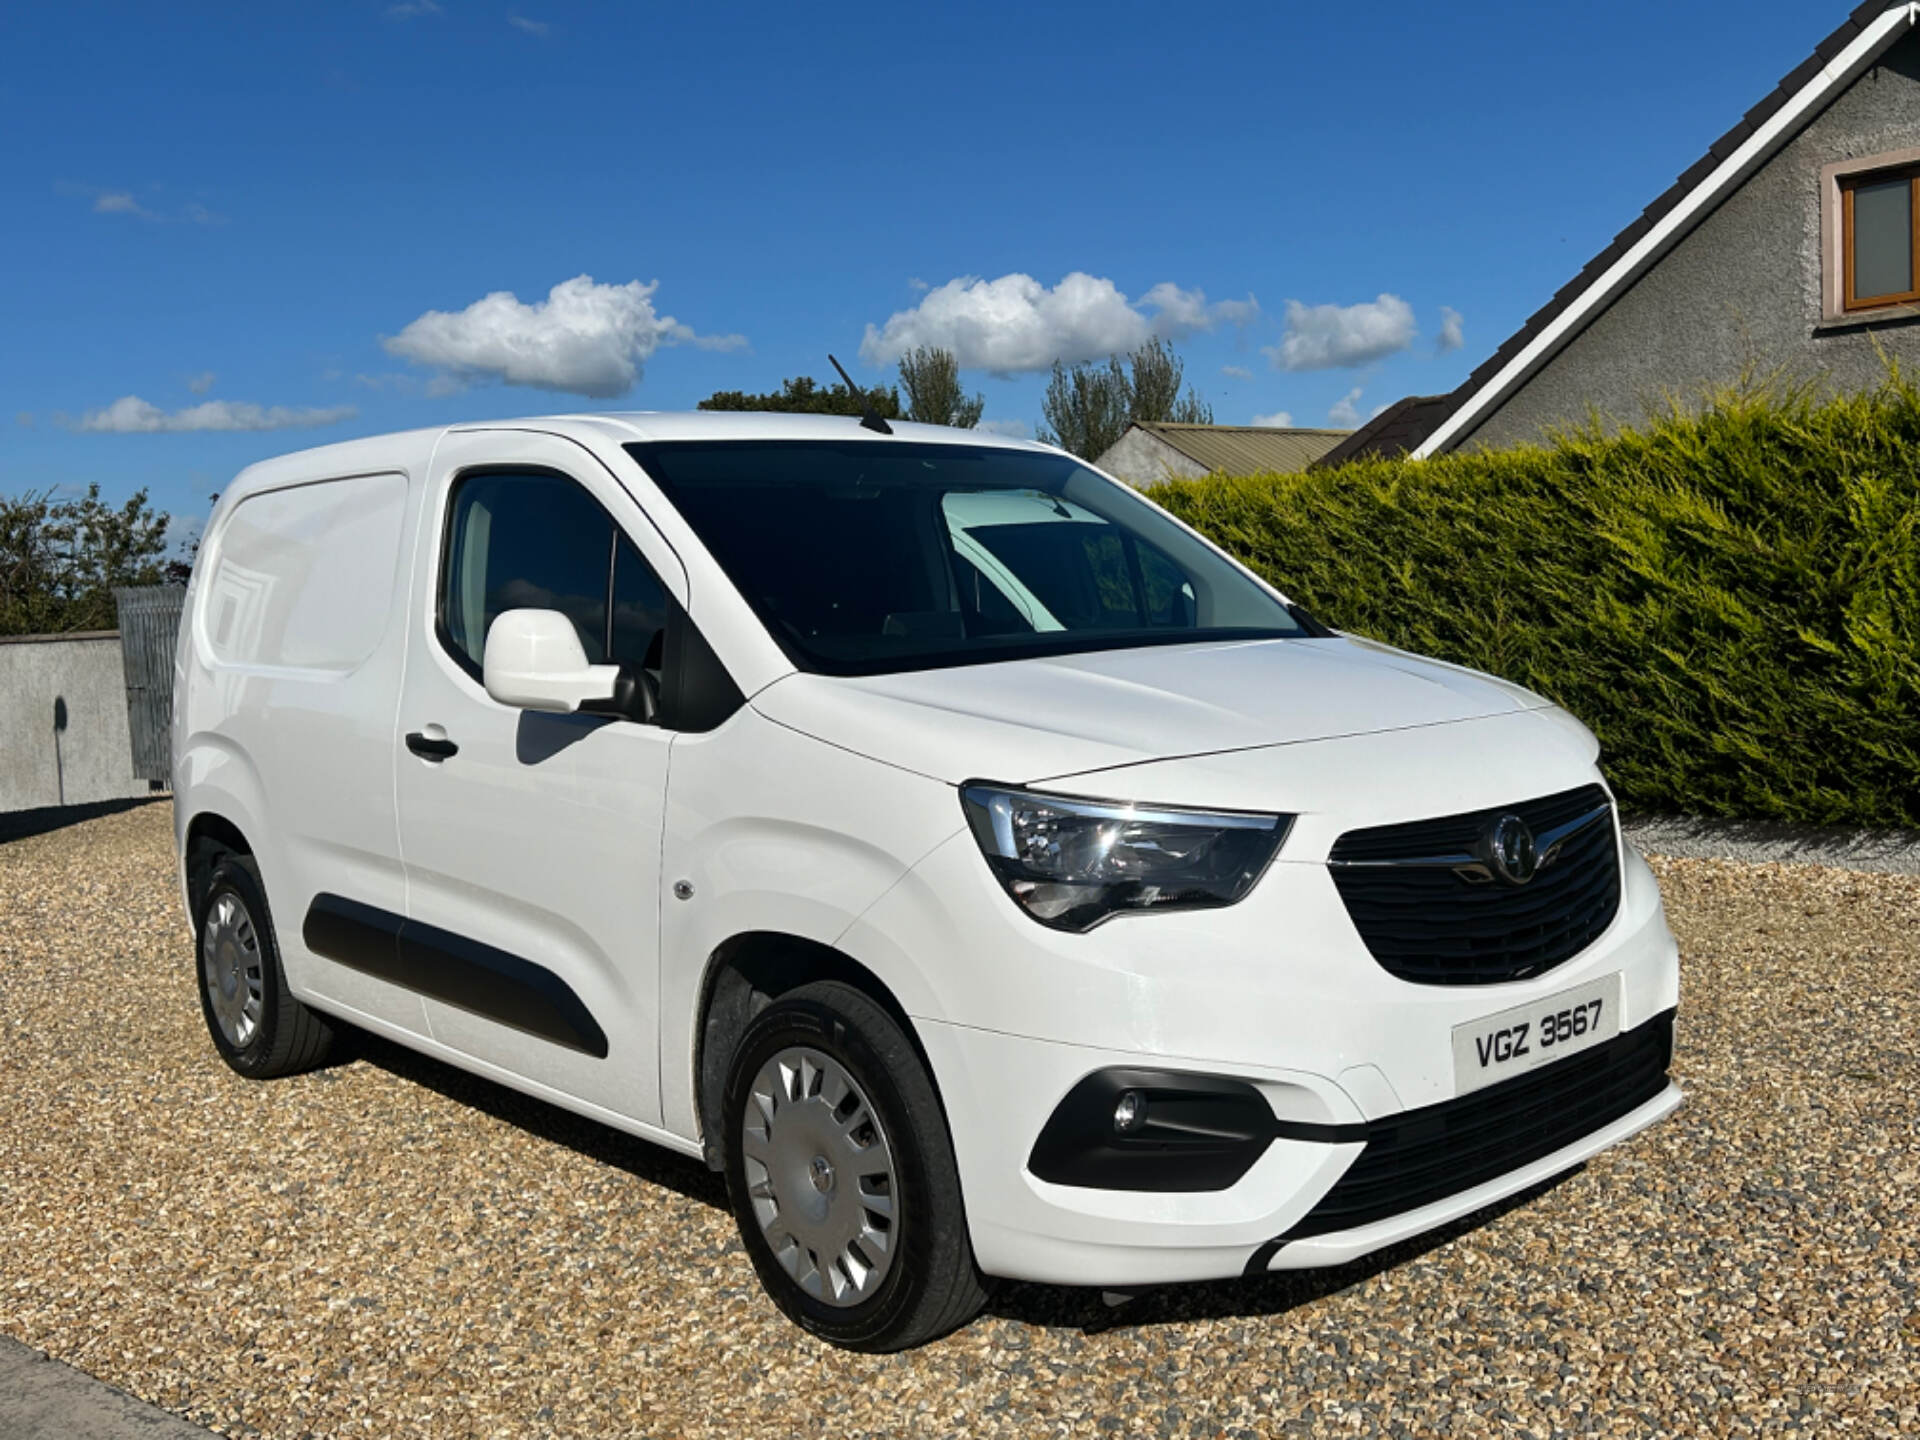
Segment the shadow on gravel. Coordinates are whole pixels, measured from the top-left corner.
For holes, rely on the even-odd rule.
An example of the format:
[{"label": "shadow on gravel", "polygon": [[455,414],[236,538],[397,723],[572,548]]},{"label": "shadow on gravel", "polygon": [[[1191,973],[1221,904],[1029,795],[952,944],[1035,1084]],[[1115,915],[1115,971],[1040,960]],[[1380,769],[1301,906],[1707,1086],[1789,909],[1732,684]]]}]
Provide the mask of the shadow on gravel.
[{"label": "shadow on gravel", "polygon": [[170,799],[167,795],[152,796],[0,813],[0,843],[28,838],[105,816]]},{"label": "shadow on gravel", "polygon": [[551,1143],[716,1208],[728,1209],[724,1179],[695,1158],[686,1157],[365,1032],[349,1031],[336,1063],[362,1060]]},{"label": "shadow on gravel", "polygon": [[[1108,1306],[1098,1289],[1006,1282],[996,1288],[985,1313],[1035,1326],[1076,1328],[1089,1335],[1118,1329],[1210,1319],[1276,1316],[1332,1295],[1418,1257],[1534,1201],[1579,1173],[1580,1166],[1430,1233],[1338,1268],[1273,1273],[1255,1278],[1155,1287],[1118,1306]],[[362,1060],[546,1141],[718,1209],[729,1210],[724,1179],[695,1158],[682,1156],[364,1032],[349,1031],[334,1063]]]},{"label": "shadow on gravel", "polygon": [[1076,1328],[1089,1335],[1120,1329],[1212,1319],[1278,1316],[1340,1292],[1442,1246],[1540,1198],[1580,1172],[1582,1165],[1434,1231],[1336,1268],[1274,1272],[1260,1277],[1155,1287],[1118,1306],[1109,1306],[1098,1290],[1008,1282],[1000,1287],[988,1304],[988,1313],[1034,1325]]}]

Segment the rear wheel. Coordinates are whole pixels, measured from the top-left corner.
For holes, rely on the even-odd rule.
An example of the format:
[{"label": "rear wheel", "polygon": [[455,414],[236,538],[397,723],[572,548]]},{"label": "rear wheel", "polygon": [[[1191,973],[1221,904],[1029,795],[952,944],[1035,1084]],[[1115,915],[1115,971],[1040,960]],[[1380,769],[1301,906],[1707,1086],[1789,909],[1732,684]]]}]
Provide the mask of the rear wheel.
[{"label": "rear wheel", "polygon": [[217,1051],[235,1071],[250,1078],[271,1078],[315,1067],[324,1061],[334,1041],[333,1029],[325,1019],[299,1002],[288,990],[257,866],[252,857],[228,851],[220,853],[212,864],[196,915],[197,971],[204,1018]]},{"label": "rear wheel", "polygon": [[745,1246],[768,1293],[793,1321],[825,1340],[858,1351],[892,1351],[923,1343],[965,1322],[982,1306],[986,1291],[973,1261],[951,1141],[930,1078],[902,1028],[863,992],[840,982],[818,982],[785,994],[754,1019],[735,1052],[725,1100],[728,1188]]}]

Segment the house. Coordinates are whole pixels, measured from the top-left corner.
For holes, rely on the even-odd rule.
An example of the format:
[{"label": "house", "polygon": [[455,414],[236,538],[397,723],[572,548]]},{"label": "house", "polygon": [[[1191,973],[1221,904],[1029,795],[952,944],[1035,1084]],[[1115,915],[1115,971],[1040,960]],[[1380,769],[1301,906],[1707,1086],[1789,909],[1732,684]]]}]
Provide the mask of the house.
[{"label": "house", "polygon": [[1345,430],[1211,425],[1165,422],[1132,422],[1116,443],[1095,459],[1096,466],[1140,489],[1170,479],[1198,477],[1221,471],[1236,474],[1303,471],[1351,433]]},{"label": "house", "polygon": [[1861,6],[1449,396],[1403,399],[1327,453],[1322,465],[1381,452],[1430,456],[1468,447],[1495,448],[1537,440],[1598,413],[1604,422],[1631,425],[1667,402],[1776,373],[1839,393],[1874,387],[1886,376],[1886,358],[1920,371],[1920,4],[1873,0]]}]

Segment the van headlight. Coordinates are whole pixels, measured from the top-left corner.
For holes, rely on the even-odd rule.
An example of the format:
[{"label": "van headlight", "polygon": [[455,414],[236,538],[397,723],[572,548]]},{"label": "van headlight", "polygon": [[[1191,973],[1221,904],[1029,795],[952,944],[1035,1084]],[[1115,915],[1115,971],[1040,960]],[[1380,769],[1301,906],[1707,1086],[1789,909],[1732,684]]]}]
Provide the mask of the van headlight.
[{"label": "van headlight", "polygon": [[1236,903],[1251,890],[1283,841],[1294,817],[1287,815],[1169,809],[1080,799],[971,783],[960,790],[970,827],[992,869],[1013,899],[1034,919],[1055,929],[1083,932],[1117,913],[1219,907]]}]

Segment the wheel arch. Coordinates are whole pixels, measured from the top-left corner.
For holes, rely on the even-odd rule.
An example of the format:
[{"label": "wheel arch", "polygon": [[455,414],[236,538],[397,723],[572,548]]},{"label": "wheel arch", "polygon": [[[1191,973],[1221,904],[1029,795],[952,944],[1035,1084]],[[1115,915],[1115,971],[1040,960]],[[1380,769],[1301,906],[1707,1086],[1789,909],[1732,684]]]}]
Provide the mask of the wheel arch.
[{"label": "wheel arch", "polygon": [[254,857],[254,846],[237,823],[219,810],[203,809],[190,816],[183,832],[181,847],[183,896],[187,911],[188,924],[192,926],[212,869],[211,856],[220,849]]},{"label": "wheel arch", "polygon": [[815,981],[836,980],[860,991],[889,1014],[908,1038],[939,1099],[940,1091],[936,1073],[910,1015],[885,980],[857,959],[832,945],[786,932],[759,930],[733,935],[710,955],[702,982],[693,1061],[695,1099],[706,1161],[711,1169],[722,1170],[726,1158],[722,1109],[727,1073],[738,1040],[756,1015],[786,992]]}]

